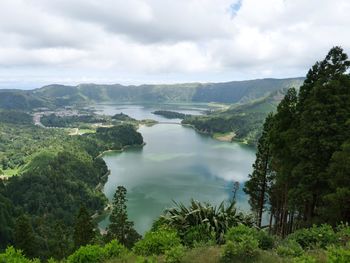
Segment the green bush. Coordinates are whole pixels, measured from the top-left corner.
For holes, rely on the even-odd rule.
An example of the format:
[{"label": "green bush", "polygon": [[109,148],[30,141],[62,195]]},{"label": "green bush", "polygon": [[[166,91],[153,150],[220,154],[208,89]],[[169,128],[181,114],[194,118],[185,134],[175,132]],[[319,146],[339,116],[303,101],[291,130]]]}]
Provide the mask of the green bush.
[{"label": "green bush", "polygon": [[96,245],[90,245],[82,246],[76,251],[68,257],[67,262],[70,263],[86,263],[101,262],[107,259],[114,258],[125,258],[128,254],[128,250],[116,240],[112,240],[112,241],[108,243],[103,247]]},{"label": "green bush", "polygon": [[279,256],[286,257],[298,257],[302,256],[304,251],[303,250],[299,243],[294,240],[285,240],[282,244],[277,247],[276,251]]},{"label": "green bush", "polygon": [[227,232],[225,236],[225,240],[228,241],[236,242],[240,242],[245,239],[246,239],[247,236],[251,236],[255,238],[256,238],[257,234],[257,230],[251,227],[249,227],[245,225],[240,224],[238,226],[230,228]]},{"label": "green bush", "polygon": [[156,231],[147,232],[144,238],[136,243],[133,249],[136,254],[145,256],[152,255],[157,255],[162,254],[173,247],[180,245],[180,239],[176,231],[171,229],[162,228]]},{"label": "green bush", "polygon": [[257,232],[255,229],[248,227],[244,225],[239,225],[236,227],[230,228],[225,236],[226,243],[227,242],[225,247],[221,258],[222,262],[230,262],[236,258],[240,258],[253,257],[257,255],[258,250],[259,242],[257,238]]},{"label": "green bush", "polygon": [[17,250],[13,247],[11,246],[7,248],[4,253],[0,254],[0,262],[3,263],[3,262],[10,263],[39,263],[41,262],[37,259],[33,259],[33,260],[28,259],[23,255],[21,250]]},{"label": "green bush", "polygon": [[92,263],[101,262],[105,257],[104,250],[105,249],[97,245],[85,245],[87,246],[82,246],[76,251],[71,255],[68,257],[67,262],[70,263]]},{"label": "green bush", "polygon": [[349,263],[350,261],[350,247],[339,247],[331,246],[327,248],[327,262],[330,263]]},{"label": "green bush", "polygon": [[316,259],[308,255],[303,255],[298,257],[297,257],[292,260],[293,263],[316,263]]},{"label": "green bush", "polygon": [[117,241],[116,240],[112,240],[112,241],[104,246],[104,254],[106,258],[118,258],[126,256],[128,254],[128,250],[121,244]]},{"label": "green bush", "polygon": [[273,248],[275,244],[275,240],[273,236],[270,235],[264,231],[260,230],[259,232],[258,230],[256,235],[259,243],[259,248],[263,249],[264,250],[268,250]]},{"label": "green bush", "polygon": [[330,245],[335,243],[337,241],[337,237],[336,234],[330,225],[324,224],[320,226],[315,226],[315,225],[310,228],[306,229],[301,229],[296,231],[288,237],[288,239],[293,240],[300,244],[303,248],[315,248],[313,247],[325,248]]},{"label": "green bush", "polygon": [[341,223],[343,224],[338,225],[336,229],[337,242],[341,244],[342,245],[346,245],[349,241],[350,243],[350,228],[348,224],[347,223],[345,224]]},{"label": "green bush", "polygon": [[243,236],[244,239],[246,235],[247,236],[253,236],[258,240],[259,248],[263,249],[264,250],[272,249],[274,246],[275,241],[273,237],[264,231],[262,230],[258,231],[257,229],[243,225],[239,225],[236,227],[232,227],[234,228],[229,229],[225,237],[227,241],[229,240],[235,242],[239,242]]},{"label": "green bush", "polygon": [[170,249],[165,252],[165,262],[168,263],[180,263],[185,254],[185,249],[181,244]]},{"label": "green bush", "polygon": [[199,225],[191,227],[185,234],[182,239],[184,244],[187,246],[194,247],[201,245],[216,244],[216,241],[215,232],[208,229],[207,225],[201,224],[203,225]]},{"label": "green bush", "polygon": [[231,262],[235,260],[236,259],[243,259],[248,257],[251,258],[256,256],[258,252],[258,241],[253,237],[255,236],[245,236],[238,242],[227,241],[223,253],[221,257],[221,262]]}]

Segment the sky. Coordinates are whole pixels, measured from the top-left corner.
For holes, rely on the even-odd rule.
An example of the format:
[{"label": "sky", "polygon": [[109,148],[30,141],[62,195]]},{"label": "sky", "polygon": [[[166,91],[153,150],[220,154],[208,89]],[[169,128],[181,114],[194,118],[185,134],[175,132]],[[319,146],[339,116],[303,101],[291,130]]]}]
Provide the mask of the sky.
[{"label": "sky", "polygon": [[80,83],[112,83],[131,84],[154,83],[216,82],[262,78],[279,78],[305,76],[308,69],[314,62],[323,58],[332,46],[341,45],[348,54],[350,50],[350,0],[345,0],[0,0],[0,88],[34,88],[53,83],[76,85]]}]

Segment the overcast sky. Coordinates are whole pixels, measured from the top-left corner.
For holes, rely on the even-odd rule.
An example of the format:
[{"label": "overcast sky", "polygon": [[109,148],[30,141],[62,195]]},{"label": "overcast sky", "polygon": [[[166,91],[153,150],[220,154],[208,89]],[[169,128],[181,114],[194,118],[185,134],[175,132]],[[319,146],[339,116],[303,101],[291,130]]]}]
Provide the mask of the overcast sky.
[{"label": "overcast sky", "polygon": [[0,0],[0,88],[31,88],[53,83],[73,84],[90,82],[101,83],[119,83],[126,84],[192,82],[192,81],[213,82],[272,77],[281,78],[285,77],[304,76],[308,68],[317,60],[322,59],[330,48],[335,45],[341,45],[346,52],[350,52],[350,0],[138,0]]}]

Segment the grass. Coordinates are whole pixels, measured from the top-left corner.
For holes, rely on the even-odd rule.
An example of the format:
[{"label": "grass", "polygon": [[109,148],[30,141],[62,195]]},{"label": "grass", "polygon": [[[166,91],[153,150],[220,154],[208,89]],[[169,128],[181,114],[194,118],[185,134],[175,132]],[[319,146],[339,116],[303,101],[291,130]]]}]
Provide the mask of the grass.
[{"label": "grass", "polygon": [[190,250],[187,251],[183,259],[183,263],[219,263],[221,254],[222,248],[217,246],[206,247],[202,247],[194,248]]},{"label": "grass", "polygon": [[[223,246],[205,246],[201,247],[198,247],[187,250],[184,256],[181,261],[181,263],[220,263]],[[258,254],[255,258],[238,258],[233,260],[232,262],[237,263],[292,263],[291,259],[279,257],[273,250],[266,251],[260,250]],[[123,263],[146,262],[165,262],[164,256],[158,256],[148,257],[148,259],[153,259],[153,261],[140,261],[139,257],[131,253],[131,254],[126,257],[122,259],[111,259],[104,262],[105,263]],[[326,263],[326,259],[324,254],[319,251],[312,251],[308,253],[313,256],[317,259],[317,262]]]}]

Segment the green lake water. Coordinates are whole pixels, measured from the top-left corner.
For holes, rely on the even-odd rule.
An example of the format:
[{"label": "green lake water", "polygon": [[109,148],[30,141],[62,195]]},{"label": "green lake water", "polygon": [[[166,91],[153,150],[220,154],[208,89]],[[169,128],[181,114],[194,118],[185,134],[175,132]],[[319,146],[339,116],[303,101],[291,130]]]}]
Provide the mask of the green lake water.
[{"label": "green lake water", "polygon": [[[243,185],[252,169],[252,164],[255,158],[255,149],[238,143],[219,142],[205,135],[200,134],[191,128],[175,124],[160,124],[150,127],[143,126],[139,130],[147,144],[142,148],[132,148],[120,153],[116,152],[109,152],[103,156],[111,172],[104,189],[106,196],[111,199],[118,185],[124,185],[128,191],[128,207],[129,219],[134,221],[136,230],[142,234],[149,229],[153,221],[167,208],[172,206],[172,201],[188,203],[191,198],[218,204],[222,201],[231,199],[232,194],[231,190],[235,180],[241,183],[237,198],[237,206],[244,211],[248,211],[249,207],[246,196],[242,190]],[[160,106],[145,107],[138,105],[111,105],[107,106],[100,106],[99,111],[105,114],[112,114],[123,112],[137,119],[141,119],[145,116],[153,117],[151,111]],[[108,218],[100,222],[100,227],[105,227],[108,223]],[[199,114],[203,109],[195,109],[189,109]],[[178,112],[187,110],[182,108],[177,108]],[[157,120],[162,121],[161,117],[156,117]]]}]

